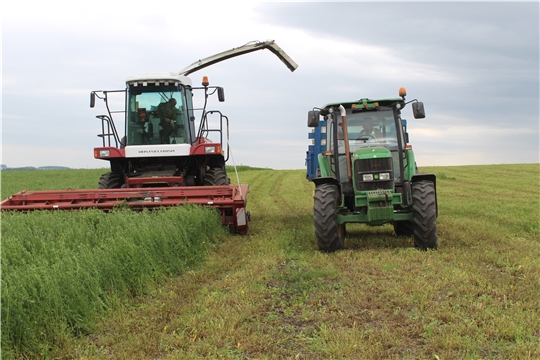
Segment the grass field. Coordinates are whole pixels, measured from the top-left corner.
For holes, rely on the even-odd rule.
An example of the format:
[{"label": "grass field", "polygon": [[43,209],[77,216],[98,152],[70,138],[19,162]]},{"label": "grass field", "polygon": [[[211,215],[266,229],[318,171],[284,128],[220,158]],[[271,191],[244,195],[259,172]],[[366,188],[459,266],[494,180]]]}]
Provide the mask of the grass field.
[{"label": "grass field", "polygon": [[[2,354],[4,359],[18,355],[29,358],[48,358],[74,336],[91,333],[94,323],[127,299],[142,295],[165,278],[184,272],[200,262],[208,249],[227,233],[221,225],[221,216],[215,211],[193,206],[184,206],[166,210],[136,212],[120,207],[108,213],[98,210],[67,212],[2,213]],[[90,170],[55,172],[33,171],[7,172],[3,180],[19,179],[8,184],[30,189],[40,188],[39,182],[52,189],[51,184],[64,188],[62,184],[71,181],[84,189]],[[33,176],[40,178],[33,185],[30,180]]]},{"label": "grass field", "polygon": [[[248,205],[252,217],[249,236],[226,235],[218,246],[212,249],[203,263],[179,276],[170,276],[142,294],[122,300],[92,327],[92,332],[64,338],[49,349],[48,357],[93,359],[114,358],[182,359],[186,358],[267,359],[381,359],[535,359],[540,358],[540,197],[540,168],[538,164],[420,168],[421,172],[437,173],[439,251],[415,251],[411,239],[394,236],[392,227],[348,226],[345,250],[330,254],[317,252],[312,223],[312,184],[305,180],[305,171],[249,170],[240,173],[241,182],[251,184]],[[6,171],[2,176],[2,197],[5,185],[15,192]]]}]

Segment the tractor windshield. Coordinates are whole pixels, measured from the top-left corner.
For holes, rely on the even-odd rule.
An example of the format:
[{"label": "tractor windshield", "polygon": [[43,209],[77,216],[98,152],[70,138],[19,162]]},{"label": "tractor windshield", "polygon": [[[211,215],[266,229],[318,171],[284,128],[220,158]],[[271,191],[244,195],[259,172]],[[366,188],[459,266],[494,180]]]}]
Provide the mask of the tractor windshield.
[{"label": "tractor windshield", "polygon": [[[391,151],[394,166],[397,170],[399,166],[398,136],[402,136],[400,131],[396,127],[396,122],[394,118],[394,113],[391,108],[379,108],[379,111],[365,111],[354,113],[349,109],[347,109],[347,124],[350,152],[352,153],[362,148],[377,147],[384,147]],[[338,142],[340,177],[343,183],[346,179],[346,170],[345,147],[344,138],[341,127],[338,127]],[[333,148],[333,135],[328,137],[330,140],[329,149]],[[328,128],[328,132],[333,132],[333,127],[329,123]],[[399,176],[399,171],[394,171],[394,177]],[[341,122],[339,114],[337,123]]]},{"label": "tractor windshield", "polygon": [[126,127],[127,145],[166,144],[181,144],[190,143],[189,135],[192,132],[189,128],[188,113],[187,115],[185,88],[180,85],[162,85],[148,84],[145,86],[137,86],[130,85],[127,106],[127,122]]},{"label": "tractor windshield", "polygon": [[393,111],[391,109],[382,111],[355,113],[347,114],[347,122],[349,142],[351,152],[363,147],[383,146],[391,150],[397,150],[397,135]]},{"label": "tractor windshield", "polygon": [[[396,130],[393,109],[387,109],[379,111],[369,111],[358,113],[352,113],[351,109],[347,109],[347,125],[350,151],[353,152],[358,149],[366,147],[382,146],[387,148],[391,151],[396,151],[398,146],[398,134],[401,134]],[[344,153],[345,144],[344,143],[344,138],[341,127],[338,127],[338,145],[340,153]],[[328,123],[328,133],[332,132],[333,127]],[[333,148],[332,141],[334,136],[330,136],[330,148]],[[341,122],[339,114],[338,116],[338,123]]]}]

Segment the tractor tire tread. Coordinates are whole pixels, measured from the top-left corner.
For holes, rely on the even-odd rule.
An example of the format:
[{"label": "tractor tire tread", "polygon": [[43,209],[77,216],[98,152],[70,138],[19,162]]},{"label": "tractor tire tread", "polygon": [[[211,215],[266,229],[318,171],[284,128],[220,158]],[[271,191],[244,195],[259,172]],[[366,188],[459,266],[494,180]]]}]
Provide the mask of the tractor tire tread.
[{"label": "tractor tire tread", "polygon": [[339,199],[337,186],[329,184],[322,184],[316,187],[314,197],[314,221],[316,238],[319,250],[327,252],[333,252],[342,249],[344,244],[345,229],[345,225],[338,225],[337,207]]},{"label": "tractor tire tread", "polygon": [[412,190],[413,230],[415,247],[423,250],[430,249],[437,249],[438,245],[438,239],[436,227],[436,219],[437,215],[436,206],[436,198],[434,184],[430,181],[423,180],[413,184]]},{"label": "tractor tire tread", "polygon": [[411,236],[414,234],[413,227],[413,222],[409,221],[397,221],[393,223],[395,235],[401,237],[406,237]]}]

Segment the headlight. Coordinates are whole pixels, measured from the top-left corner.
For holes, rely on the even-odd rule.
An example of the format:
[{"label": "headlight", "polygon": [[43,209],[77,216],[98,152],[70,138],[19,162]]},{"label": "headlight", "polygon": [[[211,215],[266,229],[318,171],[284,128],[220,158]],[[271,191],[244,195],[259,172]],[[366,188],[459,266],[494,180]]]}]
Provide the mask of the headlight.
[{"label": "headlight", "polygon": [[380,181],[381,180],[390,180],[390,174],[388,173],[383,173],[379,174]]},{"label": "headlight", "polygon": [[205,153],[215,153],[216,151],[215,147],[211,146],[213,147],[205,147]]},{"label": "headlight", "polygon": [[99,157],[109,157],[110,155],[110,150],[100,150],[99,153]]},{"label": "headlight", "polygon": [[363,181],[373,181],[373,175],[371,174],[363,174]]}]

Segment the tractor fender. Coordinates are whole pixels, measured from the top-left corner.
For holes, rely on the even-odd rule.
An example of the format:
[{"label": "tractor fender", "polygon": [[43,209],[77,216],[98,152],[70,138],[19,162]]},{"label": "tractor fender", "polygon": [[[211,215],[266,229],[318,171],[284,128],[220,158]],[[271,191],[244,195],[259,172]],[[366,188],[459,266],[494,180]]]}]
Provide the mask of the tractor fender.
[{"label": "tractor fender", "polygon": [[338,189],[339,193],[339,197],[341,197],[342,193],[341,184],[336,178],[332,177],[318,177],[310,180],[317,186],[328,183],[331,184],[336,185]]},{"label": "tractor fender", "polygon": [[412,183],[425,180],[430,181],[433,183],[435,193],[436,213],[437,218],[438,216],[438,204],[437,195],[436,180],[436,176],[437,175],[428,173],[424,174],[421,174],[420,173],[412,175],[411,182]]}]

